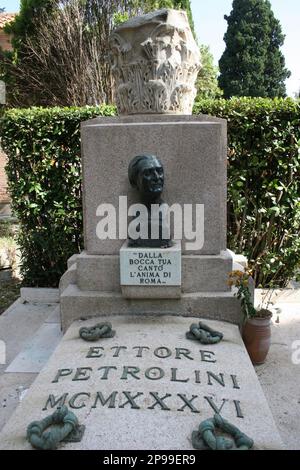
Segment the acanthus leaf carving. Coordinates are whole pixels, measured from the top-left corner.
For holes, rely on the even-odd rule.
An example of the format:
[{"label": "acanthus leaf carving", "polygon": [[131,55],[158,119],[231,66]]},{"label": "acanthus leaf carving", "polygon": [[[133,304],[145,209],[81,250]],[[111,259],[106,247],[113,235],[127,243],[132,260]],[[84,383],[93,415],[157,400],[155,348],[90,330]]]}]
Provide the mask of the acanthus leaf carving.
[{"label": "acanthus leaf carving", "polygon": [[173,10],[161,10],[132,19],[118,27],[113,33],[110,39],[110,47],[112,70],[116,87],[116,98],[119,114],[175,113],[180,114],[191,114],[194,100],[196,94],[195,83],[200,67],[200,54],[198,46],[193,38],[185,12]]}]

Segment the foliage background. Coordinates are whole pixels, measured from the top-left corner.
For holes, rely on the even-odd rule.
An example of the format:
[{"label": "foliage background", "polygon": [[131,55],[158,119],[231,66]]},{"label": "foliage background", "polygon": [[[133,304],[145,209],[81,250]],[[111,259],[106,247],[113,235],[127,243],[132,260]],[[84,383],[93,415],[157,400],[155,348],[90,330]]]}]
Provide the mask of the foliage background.
[{"label": "foliage background", "polygon": [[[228,247],[236,252],[245,254],[255,267],[254,276],[257,286],[274,285],[284,287],[300,266],[300,101],[288,99],[236,98],[229,100],[202,100],[195,104],[194,112],[214,115],[228,120]],[[20,222],[19,242],[23,258],[22,272],[26,286],[57,286],[61,275],[66,269],[66,262],[69,257],[83,248],[81,188],[80,137],[80,122],[99,115],[115,115],[115,108],[110,106],[75,108],[34,108],[19,110],[14,109],[6,111],[1,121],[0,129],[3,147],[8,157],[7,171],[14,212]]]},{"label": "foliage background", "polygon": [[228,247],[237,253],[244,253],[253,267],[256,286],[274,286],[284,287],[300,265],[300,102],[290,99],[236,98],[231,100],[205,101],[195,105],[195,111],[228,119]]},{"label": "foliage background", "polygon": [[114,113],[114,108],[106,106],[105,108],[35,108],[20,110],[15,109],[6,112],[1,124],[1,134],[2,146],[8,157],[7,170],[12,201],[12,208],[20,223],[18,243],[22,254],[22,262],[21,273],[24,277],[24,285],[57,287],[61,275],[66,269],[66,260],[73,254],[79,251],[83,245],[82,228],[80,137],[80,122],[99,115],[109,115]]},{"label": "foliage background", "polygon": [[273,98],[286,96],[285,80],[291,75],[285,66],[285,59],[280,49],[284,42],[285,37],[282,31],[280,21],[276,19],[272,10],[271,3],[267,0],[233,0],[230,16],[224,15],[225,20],[229,23],[224,38],[226,48],[219,62],[220,71],[219,84],[224,93],[225,98],[236,96],[266,97]]},{"label": "foliage background", "polygon": [[[109,37],[115,26],[131,17],[162,8],[182,9],[186,11],[192,30],[195,36],[190,0],[21,0],[20,11],[14,20],[5,26],[5,31],[12,36],[13,51],[0,51],[0,76],[7,84],[7,105],[12,107],[49,106],[80,106],[91,105],[95,106],[114,102],[113,81],[111,74],[111,60],[109,52]],[[217,82],[217,70],[213,65],[213,59],[206,47],[203,59],[203,68],[198,82],[204,86],[203,97],[214,97],[214,91],[218,89]]]}]

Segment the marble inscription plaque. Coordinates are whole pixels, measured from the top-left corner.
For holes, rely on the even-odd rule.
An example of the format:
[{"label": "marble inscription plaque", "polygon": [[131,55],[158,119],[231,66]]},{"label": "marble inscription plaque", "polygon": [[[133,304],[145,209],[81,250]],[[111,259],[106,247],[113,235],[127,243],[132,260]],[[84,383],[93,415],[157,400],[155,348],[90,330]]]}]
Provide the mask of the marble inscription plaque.
[{"label": "marble inscription plaque", "polygon": [[128,248],[126,243],[120,251],[120,263],[121,285],[134,286],[181,286],[181,248],[180,243],[175,243],[173,247],[164,249],[152,248]]}]

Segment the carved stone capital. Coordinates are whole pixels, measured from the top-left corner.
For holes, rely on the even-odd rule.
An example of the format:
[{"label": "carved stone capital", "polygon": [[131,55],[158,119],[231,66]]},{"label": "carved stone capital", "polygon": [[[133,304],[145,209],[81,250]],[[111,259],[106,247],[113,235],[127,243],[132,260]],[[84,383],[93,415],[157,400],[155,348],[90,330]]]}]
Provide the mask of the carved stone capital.
[{"label": "carved stone capital", "polygon": [[110,53],[112,68],[116,89],[116,98],[119,114],[147,114],[151,113],[168,114],[191,114],[194,100],[196,95],[195,82],[201,65],[199,48],[192,34],[186,13],[182,11],[162,9],[127,21],[114,30],[110,38]]}]

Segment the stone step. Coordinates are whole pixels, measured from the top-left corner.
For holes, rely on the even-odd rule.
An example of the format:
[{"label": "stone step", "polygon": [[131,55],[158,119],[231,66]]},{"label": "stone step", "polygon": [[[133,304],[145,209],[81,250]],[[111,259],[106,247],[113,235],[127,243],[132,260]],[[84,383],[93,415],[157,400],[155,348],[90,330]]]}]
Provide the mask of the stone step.
[{"label": "stone step", "polygon": [[59,303],[59,289],[53,288],[31,288],[25,287],[20,289],[21,296],[21,300],[24,302],[39,303],[43,304],[52,303]]},{"label": "stone step", "polygon": [[[182,268],[182,293],[205,292],[209,291],[224,292],[230,290],[227,283],[229,271],[232,271],[233,261],[233,257],[231,251],[223,251],[218,255],[183,255],[181,260]],[[77,284],[80,289],[91,291],[104,291],[121,292],[120,281],[120,257],[117,255],[88,255],[85,251],[76,257],[77,271]]]},{"label": "stone step", "polygon": [[49,322],[43,324],[32,339],[26,346],[17,356],[8,367],[5,371],[7,373],[39,373],[48,361],[55,348],[60,342],[62,335],[59,323]]},{"label": "stone step", "polygon": [[70,326],[72,322],[83,317],[102,316],[121,314],[127,315],[129,314],[166,315],[191,316],[222,320],[238,324],[241,322],[241,309],[239,300],[234,295],[234,291],[224,292],[203,292],[188,294],[182,294],[181,299],[125,299],[120,293],[108,292],[86,291],[81,290],[74,284],[70,284],[62,293],[60,301],[62,328],[64,332]]}]

